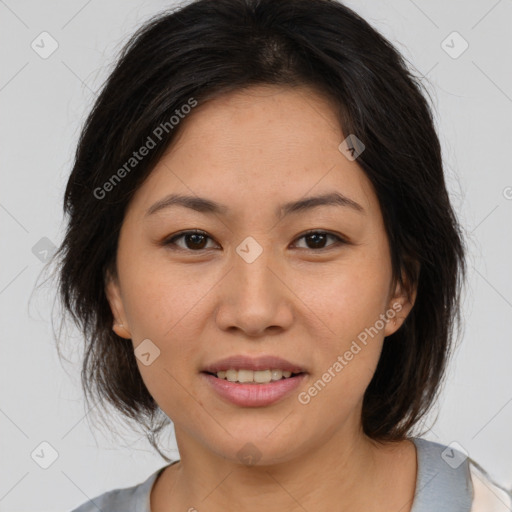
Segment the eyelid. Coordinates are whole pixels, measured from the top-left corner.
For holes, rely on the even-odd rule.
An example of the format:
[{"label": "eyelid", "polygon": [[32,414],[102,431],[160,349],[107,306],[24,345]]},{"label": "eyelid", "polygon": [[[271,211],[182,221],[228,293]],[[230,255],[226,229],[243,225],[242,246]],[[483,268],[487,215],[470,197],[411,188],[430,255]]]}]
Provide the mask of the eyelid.
[{"label": "eyelid", "polygon": [[[337,240],[332,244],[328,245],[327,247],[315,249],[313,248],[299,248],[299,249],[316,253],[320,253],[328,250],[333,247],[337,247],[341,245],[347,245],[352,243],[347,238],[340,234],[317,228],[319,229],[311,229],[298,235],[294,240],[295,243],[309,235],[314,234],[320,234],[332,237]],[[173,241],[188,235],[196,234],[205,236],[208,239],[215,241],[207,232],[197,229],[192,229],[190,230],[185,230],[174,234],[164,239],[160,244],[164,246],[176,246],[178,251],[180,250],[192,253],[197,253],[199,254],[212,248],[193,250],[180,247]]]}]

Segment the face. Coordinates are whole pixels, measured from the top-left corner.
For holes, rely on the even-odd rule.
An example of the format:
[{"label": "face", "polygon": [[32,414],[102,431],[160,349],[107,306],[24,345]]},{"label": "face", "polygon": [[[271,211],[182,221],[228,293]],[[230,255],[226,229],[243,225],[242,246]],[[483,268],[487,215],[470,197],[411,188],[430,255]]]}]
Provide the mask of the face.
[{"label": "face", "polygon": [[[116,321],[124,326],[116,330],[136,349],[138,367],[149,392],[174,424],[180,452],[194,446],[200,454],[236,461],[251,442],[264,463],[292,460],[338,434],[350,438],[360,434],[362,398],[378,364],[384,338],[398,329],[412,306],[401,289],[392,285],[390,252],[379,204],[371,184],[355,160],[350,160],[338,148],[345,137],[328,101],[306,87],[294,89],[260,86],[220,97],[197,107],[182,123],[182,131],[134,197],[128,208],[120,234],[117,258],[117,278],[107,281],[106,292]],[[304,369],[293,389],[274,402],[263,405],[235,403],[218,393],[202,370],[227,356],[254,356],[270,355],[280,357]],[[171,194],[204,198],[219,205],[197,208],[175,203],[153,207]],[[336,195],[343,199],[324,205],[319,201],[289,209],[283,206],[309,198]]]}]

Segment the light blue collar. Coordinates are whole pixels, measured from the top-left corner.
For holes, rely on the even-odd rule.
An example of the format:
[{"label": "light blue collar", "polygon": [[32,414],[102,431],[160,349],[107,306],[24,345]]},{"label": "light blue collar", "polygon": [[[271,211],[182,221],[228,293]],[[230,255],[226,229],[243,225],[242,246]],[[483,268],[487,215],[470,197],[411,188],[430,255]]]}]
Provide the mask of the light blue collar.
[{"label": "light blue collar", "polygon": [[459,451],[451,449],[444,445],[420,438],[410,438],[415,444],[417,451],[418,469],[415,496],[411,512],[431,512],[435,511],[470,512],[472,504],[474,491],[470,473],[469,460]]}]

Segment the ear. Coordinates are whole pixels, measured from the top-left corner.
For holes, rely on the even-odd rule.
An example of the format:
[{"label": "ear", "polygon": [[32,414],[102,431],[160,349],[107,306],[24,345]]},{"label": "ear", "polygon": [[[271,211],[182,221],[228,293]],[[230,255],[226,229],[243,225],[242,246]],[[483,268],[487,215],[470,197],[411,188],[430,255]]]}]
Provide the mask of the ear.
[{"label": "ear", "polygon": [[126,339],[131,339],[131,335],[128,322],[125,313],[118,281],[118,279],[108,270],[105,281],[105,292],[114,318],[113,331],[119,336]]},{"label": "ear", "polygon": [[[416,299],[417,293],[417,287],[408,282],[404,274],[402,275],[403,285],[402,285],[397,281],[394,286],[394,290],[388,303],[388,307],[385,313],[387,321],[384,331],[384,336],[387,337],[396,332],[402,325],[412,309]],[[419,276],[419,265],[415,265],[416,276]]]}]

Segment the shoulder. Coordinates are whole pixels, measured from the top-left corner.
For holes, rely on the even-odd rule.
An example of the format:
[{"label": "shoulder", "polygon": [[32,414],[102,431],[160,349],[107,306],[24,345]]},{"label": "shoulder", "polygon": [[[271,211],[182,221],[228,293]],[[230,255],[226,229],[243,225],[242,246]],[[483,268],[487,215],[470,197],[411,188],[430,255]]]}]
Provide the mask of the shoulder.
[{"label": "shoulder", "polygon": [[[135,493],[138,486],[134,486],[132,487],[112,490],[99,495],[85,502],[78,507],[72,510],[71,512],[96,512],[100,510],[103,512],[116,512],[122,510],[122,506],[130,503],[134,493]],[[139,512],[146,512],[144,509]]]},{"label": "shoulder", "polygon": [[416,504],[418,508],[413,508],[413,512],[427,510],[428,507],[421,508],[426,504],[444,504],[453,502],[452,510],[458,510],[470,512],[510,512],[512,508],[512,495],[510,490],[505,490],[492,480],[485,470],[468,455],[461,446],[456,443],[446,445],[420,438],[411,438],[417,447],[418,463],[418,474]]},{"label": "shoulder", "polygon": [[480,466],[470,459],[470,475],[473,486],[473,498],[472,507],[470,512],[510,512],[512,509],[512,492],[503,488],[493,481],[485,471]]},{"label": "shoulder", "polygon": [[145,481],[136,485],[130,487],[114,489],[106,492],[86,501],[76,508],[71,511],[72,512],[107,512],[126,512],[130,511],[137,512],[150,512],[149,503],[150,492],[153,484],[160,473],[165,468],[161,468],[149,476]]}]

